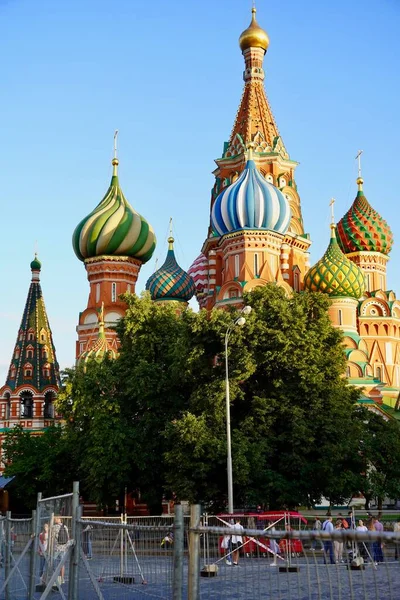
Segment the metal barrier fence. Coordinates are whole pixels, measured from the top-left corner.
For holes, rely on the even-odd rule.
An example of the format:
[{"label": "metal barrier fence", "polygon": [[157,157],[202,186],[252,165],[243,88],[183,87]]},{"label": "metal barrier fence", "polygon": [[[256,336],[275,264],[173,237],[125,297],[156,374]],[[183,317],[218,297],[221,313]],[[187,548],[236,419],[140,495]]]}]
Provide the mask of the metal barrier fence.
[{"label": "metal barrier fence", "polygon": [[225,521],[228,526],[218,527],[208,523],[224,520],[218,517],[201,517],[199,507],[192,507],[192,518],[190,531],[191,543],[190,547],[188,600],[205,600],[219,598],[260,600],[273,598],[277,600],[398,600],[400,596],[400,572],[398,560],[400,556],[400,533],[364,531],[354,529],[336,530],[332,533],[299,528],[288,528],[284,516],[267,522],[264,529],[245,529],[241,535],[243,539],[238,545],[238,554],[232,546],[233,525]]},{"label": "metal barrier fence", "polygon": [[315,516],[284,512],[241,516],[243,531],[239,533],[242,540],[235,539],[230,515],[202,515],[200,505],[192,506],[190,518],[183,515],[182,506],[175,506],[175,516],[82,518],[78,484],[74,484],[73,493],[51,498],[38,498],[37,508],[31,519],[12,519],[10,514],[0,520],[0,600],[44,600],[50,597],[54,600],[145,600],[149,599],[180,600],[215,600],[219,599],[252,600],[359,600],[398,600],[400,596],[400,533],[393,524],[400,521],[396,513],[388,513],[383,521],[386,532],[364,531],[359,517],[368,517],[366,512],[351,515],[350,528],[341,531],[338,520],[345,518],[337,514],[332,521],[338,528],[332,533],[315,529]]}]

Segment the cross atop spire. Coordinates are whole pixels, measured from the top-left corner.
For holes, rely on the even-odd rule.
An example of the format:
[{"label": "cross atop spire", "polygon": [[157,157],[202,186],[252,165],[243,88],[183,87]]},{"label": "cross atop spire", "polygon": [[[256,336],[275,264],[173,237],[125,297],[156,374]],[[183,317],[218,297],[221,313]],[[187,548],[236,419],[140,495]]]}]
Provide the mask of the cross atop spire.
[{"label": "cross atop spire", "polygon": [[355,158],[357,161],[358,159],[358,176],[357,180],[358,188],[359,191],[362,191],[363,187],[362,189],[363,181],[361,171],[361,156],[363,152],[363,150],[359,150]]},{"label": "cross atop spire", "polygon": [[112,161],[113,169],[113,176],[117,176],[118,174],[118,166],[119,162],[117,156],[117,144],[118,130],[115,130],[114,137],[114,156]]},{"label": "cross atop spire", "polygon": [[336,236],[335,231],[336,227],[335,224],[334,209],[335,199],[333,198],[332,197],[329,203],[331,214],[331,221],[330,225],[331,231],[331,236],[332,238]]}]

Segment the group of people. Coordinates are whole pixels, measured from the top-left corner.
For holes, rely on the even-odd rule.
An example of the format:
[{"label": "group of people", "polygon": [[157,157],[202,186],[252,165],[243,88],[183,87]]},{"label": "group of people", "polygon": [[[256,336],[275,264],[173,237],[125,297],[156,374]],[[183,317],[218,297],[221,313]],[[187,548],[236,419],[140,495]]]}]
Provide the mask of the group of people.
[{"label": "group of people", "polygon": [[[350,512],[347,518],[343,517],[340,512],[334,524],[332,516],[328,516],[322,524],[317,516],[314,522],[314,530],[330,533],[351,529],[361,532],[375,531],[383,533],[384,527],[377,517],[368,514],[368,519],[365,524],[361,519],[356,523],[352,512]],[[324,554],[324,563],[326,564],[329,558],[330,564],[337,564],[345,561],[344,556],[344,552],[345,544],[344,540],[323,540],[322,547]],[[375,541],[366,543],[362,542],[358,543],[358,553],[366,561],[370,558],[376,565],[384,561],[382,542],[378,540]],[[315,549],[315,541],[311,547]]]},{"label": "group of people", "polygon": [[[41,533],[39,535],[38,545],[40,580],[42,584],[47,584],[50,562],[50,554],[52,557],[52,565],[55,570],[67,549],[70,538],[68,528],[63,522],[61,517],[55,517],[53,526],[50,529],[49,522],[44,523]],[[92,553],[91,526],[88,524],[82,532],[82,551],[87,559],[92,559]],[[55,585],[62,585],[65,581],[65,566],[62,565]]]},{"label": "group of people", "polygon": [[[54,524],[51,530],[48,523],[44,523],[42,531],[39,535],[38,550],[40,561],[39,565],[40,575],[40,579],[42,584],[46,583],[46,579],[49,563],[49,554],[51,549],[53,556],[53,566],[56,567],[59,563],[68,546],[69,536],[68,528],[59,516],[54,519]],[[59,586],[64,583],[65,570],[65,566],[63,565],[60,570],[57,582]]]}]

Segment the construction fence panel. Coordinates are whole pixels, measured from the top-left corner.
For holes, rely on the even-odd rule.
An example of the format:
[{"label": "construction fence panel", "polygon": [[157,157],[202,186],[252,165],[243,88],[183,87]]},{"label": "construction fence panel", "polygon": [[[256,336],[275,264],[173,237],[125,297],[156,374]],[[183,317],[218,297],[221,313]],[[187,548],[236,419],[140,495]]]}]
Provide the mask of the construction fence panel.
[{"label": "construction fence panel", "polygon": [[82,519],[78,520],[80,544],[79,579],[79,598],[107,600],[118,600],[158,598],[170,600],[172,596],[173,580],[173,520],[165,520],[161,517],[154,518],[146,524],[122,517],[119,523],[115,520],[108,522],[103,519]]},{"label": "construction fence panel", "polygon": [[0,562],[1,567],[0,584],[0,598],[7,600],[17,600],[27,598],[30,585],[30,564],[33,540],[32,531],[32,519],[12,519],[9,512],[5,517],[0,518],[0,551],[1,555]]},{"label": "construction fence panel", "polygon": [[207,516],[198,520],[198,524],[191,527],[190,536],[197,538],[199,546],[198,578],[199,584],[196,591],[196,572],[187,593],[189,600],[227,599],[248,600],[274,599],[279,600],[398,600],[400,585],[400,533],[391,531],[378,532],[349,529],[328,533],[301,527],[297,529],[285,527],[280,529],[279,524],[263,529],[245,529],[236,555],[232,546],[232,525],[221,527],[212,526],[208,523],[219,520]]}]

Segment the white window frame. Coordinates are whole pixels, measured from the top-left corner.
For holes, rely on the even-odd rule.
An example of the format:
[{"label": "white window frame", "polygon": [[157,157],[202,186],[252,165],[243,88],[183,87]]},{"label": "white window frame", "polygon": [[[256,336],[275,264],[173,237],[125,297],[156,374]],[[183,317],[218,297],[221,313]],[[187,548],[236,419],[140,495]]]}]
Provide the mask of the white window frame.
[{"label": "white window frame", "polygon": [[234,261],[235,273],[234,277],[236,278],[239,277],[240,269],[240,258],[238,254],[235,254],[234,257]]}]

